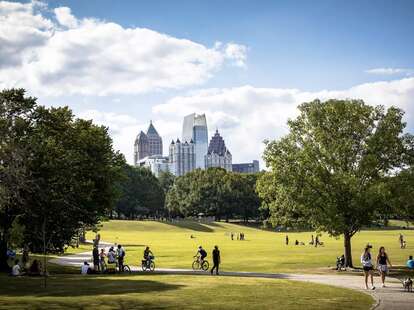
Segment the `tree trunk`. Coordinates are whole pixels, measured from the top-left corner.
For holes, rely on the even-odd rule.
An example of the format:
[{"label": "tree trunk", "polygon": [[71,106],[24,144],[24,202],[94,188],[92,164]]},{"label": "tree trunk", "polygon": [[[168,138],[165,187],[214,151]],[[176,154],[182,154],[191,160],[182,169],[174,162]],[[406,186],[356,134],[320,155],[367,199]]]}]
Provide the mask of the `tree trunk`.
[{"label": "tree trunk", "polygon": [[345,261],[345,266],[353,268],[352,258],[351,243],[351,235],[347,232],[344,233],[344,237]]}]

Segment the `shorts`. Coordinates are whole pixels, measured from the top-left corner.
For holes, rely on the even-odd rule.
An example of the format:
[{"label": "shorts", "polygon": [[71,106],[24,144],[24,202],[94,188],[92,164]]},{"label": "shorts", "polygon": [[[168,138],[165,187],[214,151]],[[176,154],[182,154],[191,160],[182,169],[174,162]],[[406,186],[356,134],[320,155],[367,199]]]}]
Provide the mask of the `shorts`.
[{"label": "shorts", "polygon": [[373,270],[373,266],[363,266],[363,270],[365,271],[369,271]]},{"label": "shorts", "polygon": [[379,264],[378,266],[378,270],[382,273],[388,273],[388,266],[386,265]]}]

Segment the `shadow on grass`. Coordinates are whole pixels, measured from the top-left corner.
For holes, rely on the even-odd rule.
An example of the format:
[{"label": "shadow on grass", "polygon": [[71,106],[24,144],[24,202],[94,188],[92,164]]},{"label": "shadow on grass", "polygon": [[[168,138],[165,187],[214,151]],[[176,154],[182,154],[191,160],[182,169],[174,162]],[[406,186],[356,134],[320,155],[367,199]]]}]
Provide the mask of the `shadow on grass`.
[{"label": "shadow on grass", "polygon": [[214,230],[206,225],[196,222],[192,221],[182,220],[183,221],[165,222],[159,222],[161,223],[173,226],[180,228],[197,231],[200,232],[213,232]]},{"label": "shadow on grass", "polygon": [[5,276],[0,276],[0,281],[9,283],[8,285],[0,287],[0,296],[15,297],[29,296],[34,297],[64,297],[91,296],[96,297],[99,295],[113,295],[135,293],[140,293],[159,292],[178,289],[183,285],[169,284],[156,281],[144,280],[140,280],[138,276],[128,276],[128,280],[122,276],[109,278],[105,276],[99,276],[66,275],[62,276],[52,276],[47,279],[47,287],[43,288],[44,278],[39,278],[25,277],[13,278]]}]

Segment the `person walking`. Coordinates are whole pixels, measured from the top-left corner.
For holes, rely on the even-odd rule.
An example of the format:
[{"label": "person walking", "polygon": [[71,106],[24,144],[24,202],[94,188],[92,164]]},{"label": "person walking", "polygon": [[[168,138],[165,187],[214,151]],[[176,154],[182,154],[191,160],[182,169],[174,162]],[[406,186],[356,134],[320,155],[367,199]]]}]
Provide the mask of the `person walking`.
[{"label": "person walking", "polygon": [[212,252],[213,262],[213,266],[211,270],[211,274],[213,274],[214,269],[216,269],[216,275],[219,275],[219,264],[221,263],[220,252],[217,245],[216,245],[213,250]]},{"label": "person walking", "polygon": [[289,243],[289,239],[288,235],[286,235],[285,240],[285,244],[288,245]]},{"label": "person walking", "polygon": [[376,290],[373,281],[373,266],[372,259],[370,251],[372,247],[371,245],[367,245],[364,250],[364,251],[361,256],[361,261],[363,268],[365,279],[365,288],[368,289],[368,278],[371,277],[371,280],[372,290]]},{"label": "person walking", "polygon": [[388,272],[388,264],[391,268],[392,266],[392,265],[386,252],[385,253],[385,248],[382,246],[381,245],[377,258],[377,267],[381,275],[382,287],[385,287],[385,278]]}]

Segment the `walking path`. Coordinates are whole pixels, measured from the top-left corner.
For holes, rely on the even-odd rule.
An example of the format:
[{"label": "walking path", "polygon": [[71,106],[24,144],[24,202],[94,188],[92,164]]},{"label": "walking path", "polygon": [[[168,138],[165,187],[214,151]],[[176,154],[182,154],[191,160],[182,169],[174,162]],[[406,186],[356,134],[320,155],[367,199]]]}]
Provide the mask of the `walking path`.
[{"label": "walking path", "polygon": [[[269,278],[308,282],[323,284],[352,289],[364,292],[370,294],[377,301],[372,309],[391,310],[410,310],[414,309],[414,293],[404,292],[400,281],[395,278],[387,277],[387,288],[377,287],[375,291],[368,291],[362,288],[364,285],[362,276],[348,275],[303,274],[268,273],[248,272],[221,272],[220,276],[247,277]],[[49,262],[64,266],[81,266],[84,261],[92,262],[90,251],[82,253],[65,256],[50,260]],[[196,275],[206,275],[210,276],[210,274],[202,271],[195,271],[188,269],[176,269],[156,268],[156,274]],[[140,267],[130,266],[132,271],[136,272],[140,271]],[[377,276],[374,280],[377,286],[381,286]],[[110,246],[110,244],[101,242],[100,245]]]}]

